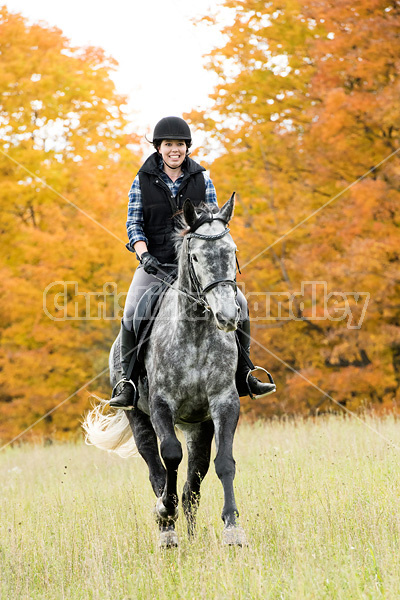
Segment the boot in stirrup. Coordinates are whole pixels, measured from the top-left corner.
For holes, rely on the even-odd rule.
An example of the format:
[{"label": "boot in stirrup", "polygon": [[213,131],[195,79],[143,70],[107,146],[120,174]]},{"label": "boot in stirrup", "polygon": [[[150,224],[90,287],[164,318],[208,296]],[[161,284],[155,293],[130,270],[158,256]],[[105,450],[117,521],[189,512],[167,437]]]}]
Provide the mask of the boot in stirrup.
[{"label": "boot in stirrup", "polygon": [[137,392],[134,383],[127,378],[127,373],[131,359],[136,343],[136,337],[134,331],[131,331],[125,328],[123,322],[121,322],[120,342],[121,365],[123,373],[123,377],[114,387],[111,399],[109,403],[110,407],[126,410],[132,410],[134,407],[136,395]]},{"label": "boot in stirrup", "polygon": [[[249,360],[250,353],[250,322],[247,318],[236,331],[238,339],[241,346],[241,352],[239,353],[237,370],[236,375],[236,384],[239,396],[244,396],[248,395],[252,398],[260,398],[276,392],[276,386],[270,373],[261,367],[256,367],[251,370],[243,354],[244,352]],[[267,375],[269,379],[268,383],[262,382],[252,374],[257,370],[264,371]]]}]

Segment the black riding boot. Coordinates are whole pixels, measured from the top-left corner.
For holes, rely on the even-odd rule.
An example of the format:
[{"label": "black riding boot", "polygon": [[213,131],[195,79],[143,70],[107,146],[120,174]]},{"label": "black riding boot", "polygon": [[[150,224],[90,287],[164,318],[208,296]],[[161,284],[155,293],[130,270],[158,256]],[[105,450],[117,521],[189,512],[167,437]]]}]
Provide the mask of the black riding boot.
[{"label": "black riding boot", "polygon": [[276,387],[269,373],[270,382],[264,383],[255,377],[250,372],[250,367],[243,355],[244,352],[249,359],[250,357],[250,320],[248,319],[242,321],[236,332],[238,340],[242,348],[241,352],[239,353],[237,370],[236,375],[236,386],[240,397],[243,396],[249,395],[256,398],[268,395],[276,391]]},{"label": "black riding boot", "polygon": [[127,374],[133,351],[136,345],[136,337],[134,331],[127,330],[122,321],[121,323],[120,340],[120,346],[121,364],[123,375],[122,379],[118,383],[116,387],[119,393],[111,398],[109,405],[115,408],[119,408],[125,410],[132,410],[134,405],[135,393],[135,388],[132,383],[128,380],[128,374]]}]

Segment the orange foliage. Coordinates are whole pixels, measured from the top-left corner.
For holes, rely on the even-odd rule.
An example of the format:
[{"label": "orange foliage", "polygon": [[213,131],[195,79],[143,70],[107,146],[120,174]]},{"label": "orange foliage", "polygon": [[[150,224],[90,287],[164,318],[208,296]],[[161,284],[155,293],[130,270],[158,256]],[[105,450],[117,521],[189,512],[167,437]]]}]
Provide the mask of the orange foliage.
[{"label": "orange foliage", "polygon": [[[298,0],[285,3],[245,0],[223,2],[231,11],[233,23],[225,28],[226,45],[211,52],[210,65],[221,77],[210,110],[188,114],[194,124],[218,138],[223,153],[211,164],[211,174],[223,199],[235,188],[238,193],[238,207],[232,229],[238,242],[246,291],[269,293],[272,317],[277,314],[279,300],[287,317],[289,304],[276,296],[276,292],[291,294],[294,319],[262,319],[259,305],[249,299],[252,313],[255,361],[268,366],[278,379],[279,393],[263,402],[243,401],[244,412],[254,415],[313,413],[326,410],[339,410],[337,402],[351,410],[367,406],[394,410],[399,395],[400,367],[399,250],[398,238],[400,198],[398,156],[367,172],[399,148],[400,99],[400,41],[398,35],[400,21],[399,6],[378,0],[349,2],[306,1]],[[312,287],[301,283],[325,282],[327,293],[340,292],[326,300],[319,294],[312,307]],[[350,291],[371,295],[363,316],[364,297],[355,298]],[[343,315],[347,305],[353,316],[340,320],[323,317]],[[361,177],[361,181],[342,192]],[[361,321],[361,328],[351,327]]]},{"label": "orange foliage", "polygon": [[[125,134],[126,122],[123,112],[124,98],[117,95],[109,75],[114,63],[100,48],[73,48],[59,30],[39,25],[28,25],[20,15],[10,13],[3,7],[0,11],[0,87],[2,94],[0,148],[6,155],[0,152],[2,256],[0,383],[0,441],[9,440],[64,400],[107,367],[109,347],[119,327],[118,320],[52,320],[44,311],[44,290],[54,281],[76,281],[80,292],[102,293],[105,282],[117,282],[119,292],[127,292],[134,264],[124,246],[127,192],[138,163],[137,156],[127,148],[136,143],[134,136]],[[77,430],[83,410],[88,406],[88,391],[72,398],[34,428],[31,435],[66,436]],[[109,393],[108,377],[106,372],[87,389]],[[57,318],[63,315],[63,309],[54,309],[55,298],[51,288],[49,295],[49,314]],[[80,318],[86,314],[81,297],[77,305]]]}]

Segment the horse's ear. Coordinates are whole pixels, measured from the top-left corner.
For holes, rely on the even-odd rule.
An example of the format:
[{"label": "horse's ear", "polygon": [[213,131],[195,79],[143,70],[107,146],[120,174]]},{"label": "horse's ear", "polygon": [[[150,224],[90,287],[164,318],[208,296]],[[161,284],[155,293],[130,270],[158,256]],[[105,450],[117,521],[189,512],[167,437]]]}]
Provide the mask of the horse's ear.
[{"label": "horse's ear", "polygon": [[235,198],[235,192],[233,192],[231,197],[223,206],[220,210],[218,217],[225,221],[226,223],[230,223],[229,222],[232,217],[234,208]]},{"label": "horse's ear", "polygon": [[184,201],[183,210],[184,218],[188,226],[190,227],[194,224],[197,219],[197,215],[194,207],[190,199],[188,198]]}]

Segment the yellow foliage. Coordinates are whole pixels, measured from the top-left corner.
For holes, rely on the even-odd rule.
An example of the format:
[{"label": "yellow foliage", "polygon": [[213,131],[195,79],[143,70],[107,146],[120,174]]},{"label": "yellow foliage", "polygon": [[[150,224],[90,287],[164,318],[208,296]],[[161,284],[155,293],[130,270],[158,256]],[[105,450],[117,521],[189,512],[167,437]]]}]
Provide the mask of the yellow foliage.
[{"label": "yellow foliage", "polygon": [[[135,137],[126,133],[126,122],[122,109],[125,100],[116,93],[109,73],[116,63],[99,48],[74,48],[59,30],[41,25],[28,25],[21,15],[9,13],[4,6],[0,11],[0,89],[2,93],[0,150],[2,257],[0,381],[1,441],[9,440],[66,399],[107,367],[109,347],[119,327],[120,310],[112,320],[95,319],[105,283],[115,281],[119,293],[127,292],[133,268],[131,256],[124,248],[127,193],[140,159],[126,147],[137,143]],[[79,421],[88,402],[88,390],[70,400],[36,426],[33,433],[64,437],[79,428]],[[64,299],[60,296],[61,308],[55,310],[52,282],[68,281],[67,314],[70,318],[75,313],[74,284],[80,295],[76,300],[77,317],[85,317],[86,309],[83,293],[99,294],[99,298],[90,309],[91,320],[62,320]],[[106,373],[94,382],[92,388],[109,394],[109,387]]]}]

